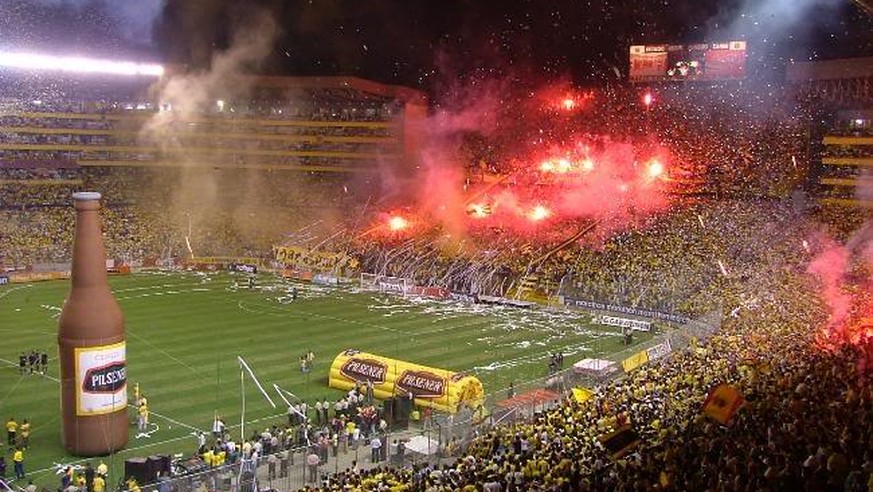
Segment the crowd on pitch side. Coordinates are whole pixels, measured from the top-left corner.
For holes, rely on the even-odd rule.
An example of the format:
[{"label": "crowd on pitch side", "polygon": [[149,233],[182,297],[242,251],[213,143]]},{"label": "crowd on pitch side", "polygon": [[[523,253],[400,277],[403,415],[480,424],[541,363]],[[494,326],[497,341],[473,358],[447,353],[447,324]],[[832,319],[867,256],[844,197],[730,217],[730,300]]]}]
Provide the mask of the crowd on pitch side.
[{"label": "crowd on pitch side", "polygon": [[[396,441],[390,447],[388,441],[390,435],[387,421],[374,400],[371,386],[361,385],[334,401],[320,400],[311,405],[299,400],[287,408],[287,421],[255,429],[243,440],[236,440],[219,415],[215,417],[211,438],[202,432],[198,434],[198,445],[196,456],[201,459],[210,473],[206,481],[216,480],[217,474],[230,470],[235,474],[265,470],[267,474],[261,478],[270,481],[289,477],[295,463],[303,466],[305,482],[314,484],[321,483],[328,476],[325,467],[329,459],[352,453],[361,453],[362,464],[369,454],[369,463],[376,464],[391,459],[403,462],[403,444]],[[394,455],[388,456],[389,449],[393,449]]]}]

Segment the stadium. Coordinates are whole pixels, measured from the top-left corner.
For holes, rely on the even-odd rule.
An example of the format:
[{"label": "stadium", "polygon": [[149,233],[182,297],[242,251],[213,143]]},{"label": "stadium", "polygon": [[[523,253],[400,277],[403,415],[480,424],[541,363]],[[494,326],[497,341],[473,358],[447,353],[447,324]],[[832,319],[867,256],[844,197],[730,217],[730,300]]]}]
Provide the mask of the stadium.
[{"label": "stadium", "polygon": [[[873,58],[860,56],[761,63],[765,48],[750,35],[685,42],[666,37],[621,45],[625,69],[618,81],[578,82],[569,77],[519,78],[463,74],[443,92],[354,75],[301,75],[253,68],[272,57],[259,37],[239,36],[202,70],[190,65],[0,49],[0,411],[8,432],[0,469],[0,490],[84,492],[360,490],[364,491],[873,490],[873,307],[870,284],[870,168],[873,164]],[[124,444],[99,453],[72,452],[67,431],[65,337],[85,259],[82,191],[99,192],[99,229],[92,229],[99,272],[123,314],[121,378],[98,367],[99,385],[113,388],[112,410],[126,419]],[[854,19],[873,20],[866,2],[845,2]],[[117,441],[107,426],[82,437],[85,441]]]}]

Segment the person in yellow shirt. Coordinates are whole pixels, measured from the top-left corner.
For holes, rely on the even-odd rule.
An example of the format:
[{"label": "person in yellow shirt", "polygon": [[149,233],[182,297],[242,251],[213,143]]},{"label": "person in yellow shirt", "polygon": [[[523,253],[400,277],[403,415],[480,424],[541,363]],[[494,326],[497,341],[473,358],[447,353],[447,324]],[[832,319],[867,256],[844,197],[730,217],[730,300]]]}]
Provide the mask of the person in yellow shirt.
[{"label": "person in yellow shirt", "polygon": [[28,447],[31,428],[31,425],[27,419],[24,419],[20,427],[20,432],[21,446],[25,451]]},{"label": "person in yellow shirt", "polygon": [[14,469],[15,473],[16,479],[22,480],[25,478],[24,465],[24,457],[23,452],[20,448],[16,448],[13,454]]},{"label": "person in yellow shirt", "polygon": [[105,492],[105,481],[103,477],[99,475],[96,475],[93,481],[93,492]]},{"label": "person in yellow shirt", "polygon": [[127,481],[127,487],[129,492],[141,492],[141,489],[136,480],[132,477],[130,477]]},{"label": "person in yellow shirt", "polygon": [[212,467],[213,465],[213,460],[214,454],[211,448],[208,448],[207,451],[202,454],[201,457],[204,462],[207,466]]},{"label": "person in yellow shirt", "polygon": [[9,422],[8,420],[6,424],[7,434],[7,441],[10,448],[15,445],[15,442],[17,434],[18,424],[15,420],[14,417],[10,417]]},{"label": "person in yellow shirt", "polygon": [[143,400],[138,409],[138,429],[143,431],[147,430],[149,413],[148,407],[145,401],[145,397]]}]

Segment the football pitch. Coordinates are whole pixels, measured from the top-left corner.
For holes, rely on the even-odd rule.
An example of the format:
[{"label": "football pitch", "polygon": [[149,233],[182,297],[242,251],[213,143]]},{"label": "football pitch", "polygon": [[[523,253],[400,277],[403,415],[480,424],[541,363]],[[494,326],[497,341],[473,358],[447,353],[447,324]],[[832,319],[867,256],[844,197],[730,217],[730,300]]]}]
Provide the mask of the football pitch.
[{"label": "football pitch", "polygon": [[[149,272],[109,279],[126,319],[128,393],[136,382],[148,398],[152,423],[147,432],[138,432],[132,425],[127,449],[103,460],[111,466],[110,483],[118,479],[126,458],[158,454],[193,453],[198,445],[193,432],[211,430],[214,413],[219,413],[238,438],[241,413],[241,375],[236,356],[242,356],[268,390],[275,384],[311,404],[318,398],[333,401],[342,394],[327,387],[328,370],[333,358],[343,350],[351,348],[434,367],[476,373],[488,394],[502,392],[510,384],[545,377],[550,354],[562,350],[569,366],[573,361],[624,350],[618,328],[591,326],[589,313],[559,310],[529,309],[407,298],[337,286],[323,286],[285,281],[270,274],[259,274],[254,288],[250,289],[244,276],[226,273]],[[69,288],[68,280],[0,286],[0,417],[4,423],[12,416],[32,422],[32,436],[25,457],[27,477],[53,491],[59,483],[55,465],[85,461],[65,454],[60,442],[59,395],[56,335],[58,314]],[[286,407],[273,390],[270,395],[279,405],[273,409],[248,378],[244,383],[246,406],[246,434],[258,427],[284,422]],[[19,374],[18,359],[20,351],[46,350],[51,358],[46,375]],[[304,374],[300,371],[299,357],[311,349],[317,355],[312,372]],[[4,449],[11,475],[11,453]],[[296,287],[299,298],[292,300],[291,290]]]}]

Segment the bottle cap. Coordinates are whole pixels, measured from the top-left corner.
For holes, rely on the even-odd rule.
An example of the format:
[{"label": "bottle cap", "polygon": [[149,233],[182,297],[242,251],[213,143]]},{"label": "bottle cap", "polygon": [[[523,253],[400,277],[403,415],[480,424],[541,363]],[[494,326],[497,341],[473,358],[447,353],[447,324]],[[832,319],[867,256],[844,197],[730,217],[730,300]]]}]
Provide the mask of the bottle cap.
[{"label": "bottle cap", "polygon": [[72,195],[73,200],[80,201],[95,201],[101,199],[101,194],[98,192],[90,192],[84,191],[86,192],[74,192]]}]

